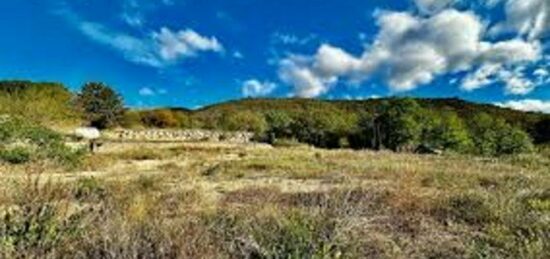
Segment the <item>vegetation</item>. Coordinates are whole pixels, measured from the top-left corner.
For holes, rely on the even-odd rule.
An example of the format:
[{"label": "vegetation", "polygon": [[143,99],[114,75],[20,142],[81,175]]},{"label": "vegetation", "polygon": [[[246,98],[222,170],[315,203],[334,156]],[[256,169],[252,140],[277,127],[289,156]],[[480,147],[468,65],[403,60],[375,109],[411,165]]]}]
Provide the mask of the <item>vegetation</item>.
[{"label": "vegetation", "polygon": [[5,118],[0,124],[0,163],[2,161],[13,164],[23,164],[33,160],[52,160],[59,164],[69,166],[73,166],[79,163],[84,150],[78,149],[73,149],[65,145],[64,140],[60,134],[31,122],[16,118]]},{"label": "vegetation", "polygon": [[289,140],[296,141],[324,148],[389,149],[396,151],[414,151],[420,148],[453,152],[494,156],[533,151],[532,142],[544,143],[547,135],[545,126],[549,116],[541,114],[519,112],[490,106],[473,104],[454,99],[407,99],[391,98],[378,100],[339,102],[293,99],[275,100],[249,99],[212,106],[196,111],[163,109],[159,110],[137,112],[139,119],[144,127],[174,128],[197,128],[218,129],[235,131],[242,130],[255,132],[258,140],[272,143]]},{"label": "vegetation", "polygon": [[[50,169],[41,164],[30,164],[24,172],[37,177],[0,178],[0,258],[63,258],[67,257],[108,258],[549,258],[550,179],[548,175],[549,156],[536,154],[488,159],[475,159],[460,155],[426,156],[389,152],[329,150],[296,147],[272,149],[242,145],[173,144],[113,143],[112,151],[88,157],[83,166],[94,165],[95,174],[50,174]],[[14,166],[6,169],[16,171],[18,167]]]},{"label": "vegetation", "polygon": [[[124,110],[122,100],[110,87],[90,82],[76,97],[61,86],[21,82],[0,83],[0,101],[0,112],[7,114],[0,117],[0,258],[429,258],[550,258],[550,146],[547,142],[549,117],[541,114],[519,112],[452,99],[443,100],[395,98],[352,102],[290,99],[278,100],[246,100],[222,104],[195,111],[182,109]],[[243,130],[255,132],[258,140],[273,144],[106,142],[99,153],[85,155],[82,150],[68,145],[69,139],[43,125],[70,120],[80,115],[94,126],[102,128],[120,125],[130,128],[201,128],[225,130]],[[443,150],[441,155],[417,155],[410,151]],[[18,104],[28,104],[33,110],[11,107],[10,96]],[[51,90],[52,97],[37,98]],[[48,114],[57,110],[67,113]]]},{"label": "vegetation", "polygon": [[72,100],[72,93],[60,84],[56,83],[35,83],[27,81],[0,81],[0,115],[7,114],[20,117],[47,125],[56,126],[70,126],[79,124],[79,114],[74,107]]},{"label": "vegetation", "polygon": [[117,125],[121,122],[124,113],[124,109],[122,97],[115,92],[112,88],[102,83],[91,82],[84,85],[81,91],[77,96],[76,102],[78,107],[83,111],[84,119],[89,122],[90,126],[97,127],[95,128],[103,129]]}]

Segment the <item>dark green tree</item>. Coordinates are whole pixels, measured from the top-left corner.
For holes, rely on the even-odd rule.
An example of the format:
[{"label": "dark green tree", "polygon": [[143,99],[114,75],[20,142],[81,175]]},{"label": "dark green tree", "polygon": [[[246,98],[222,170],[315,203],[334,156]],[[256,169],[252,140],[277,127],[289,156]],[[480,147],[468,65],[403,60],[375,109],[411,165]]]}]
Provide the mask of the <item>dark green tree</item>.
[{"label": "dark green tree", "polygon": [[85,84],[77,97],[77,104],[83,112],[85,120],[89,121],[89,125],[101,129],[108,128],[119,124],[124,114],[123,100],[121,96],[115,92],[112,88],[102,83],[95,82],[91,82]]},{"label": "dark green tree", "polygon": [[422,109],[415,100],[407,98],[405,99],[393,99],[383,103],[378,112],[378,116],[375,120],[374,125],[376,134],[377,142],[381,142],[384,146],[394,151],[409,150],[413,149],[419,144],[422,128],[420,121],[422,116]]},{"label": "dark green tree", "polygon": [[536,123],[534,133],[535,139],[537,143],[550,143],[550,119],[544,119]]}]

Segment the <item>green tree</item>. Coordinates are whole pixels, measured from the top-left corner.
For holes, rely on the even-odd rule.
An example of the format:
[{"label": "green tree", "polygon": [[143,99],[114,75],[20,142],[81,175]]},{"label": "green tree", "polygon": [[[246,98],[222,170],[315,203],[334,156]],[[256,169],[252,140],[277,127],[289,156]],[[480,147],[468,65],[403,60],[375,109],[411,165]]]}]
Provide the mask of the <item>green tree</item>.
[{"label": "green tree", "polygon": [[95,82],[91,82],[85,84],[77,97],[77,103],[84,113],[84,118],[89,122],[90,126],[96,127],[100,129],[103,129],[117,125],[122,119],[124,112],[123,101],[122,97],[118,94],[110,87],[102,83]]},{"label": "green tree", "polygon": [[496,151],[498,138],[498,134],[495,128],[492,128],[497,126],[502,127],[499,125],[494,125],[495,121],[491,116],[485,113],[479,113],[474,116],[470,123],[471,123],[470,127],[472,132],[472,136],[476,153],[483,155],[495,155]]},{"label": "green tree", "polygon": [[294,122],[293,118],[285,112],[277,111],[268,111],[265,115],[267,125],[267,129],[265,135],[266,140],[270,143],[274,143],[275,140],[279,138],[291,138],[293,134],[291,126]]},{"label": "green tree", "polygon": [[230,113],[222,117],[222,128],[226,130],[235,131],[246,131],[253,132],[257,134],[263,134],[267,128],[267,123],[263,115],[261,114],[250,111],[239,111],[237,112]]},{"label": "green tree", "polygon": [[507,124],[502,130],[500,134],[498,143],[496,153],[500,155],[505,154],[510,154],[527,153],[533,151],[534,149],[530,136],[524,131],[516,127],[513,127]]},{"label": "green tree", "polygon": [[381,106],[378,109],[378,115],[375,119],[373,125],[375,128],[377,143],[396,151],[414,149],[418,144],[422,131],[422,125],[419,123],[421,118],[422,109],[415,100],[407,98],[405,99],[394,99],[383,102]]},{"label": "green tree", "polygon": [[473,140],[475,153],[492,156],[508,154],[513,154],[533,151],[533,144],[528,134],[520,129],[512,126],[504,120],[500,118],[494,118],[485,113],[475,115],[471,122],[471,133]]},{"label": "green tree", "polygon": [[426,111],[423,120],[423,126],[422,143],[430,147],[446,150],[451,150],[459,152],[466,152],[471,148],[472,144],[467,127],[461,118],[453,111],[444,111],[440,113],[436,113],[431,111]]}]

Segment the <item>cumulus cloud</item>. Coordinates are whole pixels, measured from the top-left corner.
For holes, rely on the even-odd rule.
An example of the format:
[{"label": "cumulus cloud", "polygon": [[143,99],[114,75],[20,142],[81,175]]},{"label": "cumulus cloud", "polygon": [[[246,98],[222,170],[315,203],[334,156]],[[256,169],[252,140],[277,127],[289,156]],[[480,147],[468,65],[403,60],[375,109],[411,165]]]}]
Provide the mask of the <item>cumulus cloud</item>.
[{"label": "cumulus cloud", "polygon": [[271,93],[276,89],[277,85],[274,83],[268,81],[262,82],[259,81],[255,79],[251,79],[244,82],[242,86],[242,92],[244,96],[249,97],[256,97],[269,95]]},{"label": "cumulus cloud", "polygon": [[128,60],[135,63],[156,67],[164,67],[175,63],[180,60],[192,57],[196,57],[199,53],[206,52],[215,52],[220,53],[224,51],[222,44],[214,37],[207,37],[203,36],[191,29],[187,29],[178,31],[173,31],[163,26],[158,32],[152,32],[146,35],[140,37],[118,31],[113,30],[101,24],[83,20],[74,13],[67,9],[57,12],[63,16],[81,32],[92,40],[118,51]]},{"label": "cumulus cloud", "polygon": [[521,34],[526,36],[530,39],[538,39],[547,36],[550,31],[550,2],[547,0],[507,0],[505,4],[506,21],[499,24],[493,28],[493,33],[497,33],[513,31],[519,32]]},{"label": "cumulus cloud", "polygon": [[[477,67],[482,67],[472,75],[463,88],[471,90],[479,88],[487,84],[498,71],[492,71],[498,68],[511,67],[527,62],[535,61],[541,58],[541,47],[538,41],[526,41],[517,39],[495,42],[484,41],[485,27],[480,18],[473,13],[448,9],[427,17],[420,17],[404,12],[377,12],[376,17],[380,30],[374,42],[360,56],[355,56],[342,49],[327,44],[321,45],[313,56],[301,56],[293,55],[280,61],[279,74],[283,81],[294,86],[295,94],[304,97],[314,97],[324,94],[340,79],[357,80],[364,80],[376,74],[381,75],[386,81],[392,91],[396,92],[409,91],[421,85],[432,82],[436,77],[444,74],[469,71]],[[523,93],[533,88],[518,72],[509,74],[504,73],[499,77],[508,84],[509,93],[516,94]]]},{"label": "cumulus cloud", "polygon": [[550,101],[546,101],[531,99],[525,99],[523,100],[511,101],[495,103],[495,105],[522,111],[530,111],[535,112],[550,113]]},{"label": "cumulus cloud", "polygon": [[167,28],[163,27],[160,31],[152,34],[152,37],[159,49],[160,56],[166,61],[176,60],[183,57],[191,57],[195,56],[200,52],[212,51],[213,52],[223,52],[223,47],[215,37],[205,37],[190,29],[174,32]]},{"label": "cumulus cloud", "polygon": [[471,73],[464,78],[461,87],[463,90],[470,91],[474,90],[496,83],[501,83],[505,85],[505,94],[518,95],[524,95],[533,91],[541,82],[530,80],[525,74],[526,66],[518,66],[514,69],[507,68],[500,64],[486,64],[474,72]]}]

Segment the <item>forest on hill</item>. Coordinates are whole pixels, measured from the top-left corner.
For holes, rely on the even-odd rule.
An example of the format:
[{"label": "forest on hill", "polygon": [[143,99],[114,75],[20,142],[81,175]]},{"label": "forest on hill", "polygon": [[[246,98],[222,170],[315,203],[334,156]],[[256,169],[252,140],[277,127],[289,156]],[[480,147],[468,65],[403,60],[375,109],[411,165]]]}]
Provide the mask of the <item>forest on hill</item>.
[{"label": "forest on hill", "polygon": [[550,114],[522,112],[486,104],[477,104],[454,98],[448,99],[391,98],[356,101],[303,99],[244,99],[217,104],[196,110],[181,108],[168,108],[141,110],[124,108],[123,98],[108,86],[101,83],[89,83],[78,93],[73,93],[60,83],[37,83],[26,81],[0,81],[0,114],[8,114],[50,125],[62,125],[89,124],[102,128],[116,127],[135,128],[198,128],[233,131],[251,131],[255,133],[257,140],[274,144],[282,142],[301,142],[324,148],[389,149],[396,151],[414,151],[421,147],[459,152],[492,155],[526,152],[533,149],[533,143],[540,144],[550,142]]}]

